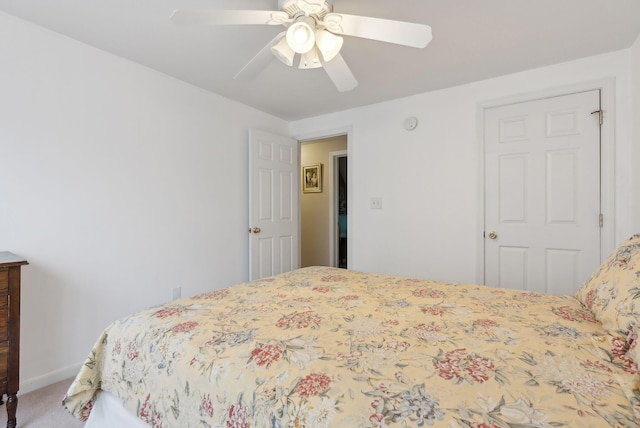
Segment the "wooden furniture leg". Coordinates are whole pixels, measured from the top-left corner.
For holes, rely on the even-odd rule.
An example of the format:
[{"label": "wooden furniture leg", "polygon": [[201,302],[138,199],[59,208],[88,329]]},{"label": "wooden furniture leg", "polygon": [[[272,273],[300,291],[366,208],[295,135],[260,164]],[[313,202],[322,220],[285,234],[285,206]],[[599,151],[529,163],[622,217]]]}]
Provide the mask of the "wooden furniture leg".
[{"label": "wooden furniture leg", "polygon": [[7,428],[15,428],[17,423],[16,416],[18,401],[17,394],[8,394],[7,403],[6,402],[7,410]]}]

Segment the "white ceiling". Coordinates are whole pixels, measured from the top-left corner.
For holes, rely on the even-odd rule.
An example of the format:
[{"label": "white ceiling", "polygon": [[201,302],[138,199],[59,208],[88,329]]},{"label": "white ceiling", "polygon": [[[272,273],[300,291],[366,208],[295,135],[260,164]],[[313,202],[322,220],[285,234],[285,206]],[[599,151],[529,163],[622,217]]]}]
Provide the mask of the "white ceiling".
[{"label": "white ceiling", "polygon": [[351,92],[338,93],[323,69],[303,70],[287,67],[274,59],[261,75],[251,82],[240,82],[232,78],[283,27],[261,26],[183,27],[174,25],[169,18],[174,9],[240,9],[277,10],[277,0],[0,0],[0,10],[42,26],[287,120],[294,120],[379,102],[630,47],[640,33],[640,0],[334,0],[334,12],[424,23],[433,27],[433,41],[423,50],[350,37],[345,38],[342,54],[359,82],[359,86]]}]

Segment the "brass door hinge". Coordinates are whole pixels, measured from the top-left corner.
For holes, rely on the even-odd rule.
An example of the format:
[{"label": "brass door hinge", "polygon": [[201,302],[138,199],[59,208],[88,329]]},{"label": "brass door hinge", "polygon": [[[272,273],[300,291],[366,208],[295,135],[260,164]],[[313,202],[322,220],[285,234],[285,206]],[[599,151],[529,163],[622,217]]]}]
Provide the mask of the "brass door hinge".
[{"label": "brass door hinge", "polygon": [[599,117],[599,124],[602,125],[603,125],[603,110],[600,109],[592,112],[591,113],[592,115],[598,113]]},{"label": "brass door hinge", "polygon": [[602,228],[603,228],[604,222],[604,218],[602,213],[600,214],[599,215],[599,227]]}]

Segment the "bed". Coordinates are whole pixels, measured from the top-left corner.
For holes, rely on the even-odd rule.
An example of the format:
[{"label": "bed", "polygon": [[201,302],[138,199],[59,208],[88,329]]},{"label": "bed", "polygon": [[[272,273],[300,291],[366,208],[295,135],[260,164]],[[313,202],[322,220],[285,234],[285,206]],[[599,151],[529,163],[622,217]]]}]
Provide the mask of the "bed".
[{"label": "bed", "polygon": [[640,234],[624,242],[582,286],[575,296],[558,296],[469,284],[456,284],[323,267],[307,268],[182,299],[120,319],[104,330],[63,400],[63,404],[76,418],[89,421],[87,427],[113,426],[192,427],[463,427],[486,428],[511,427],[638,427],[640,419],[640,346],[636,346],[640,295]]}]

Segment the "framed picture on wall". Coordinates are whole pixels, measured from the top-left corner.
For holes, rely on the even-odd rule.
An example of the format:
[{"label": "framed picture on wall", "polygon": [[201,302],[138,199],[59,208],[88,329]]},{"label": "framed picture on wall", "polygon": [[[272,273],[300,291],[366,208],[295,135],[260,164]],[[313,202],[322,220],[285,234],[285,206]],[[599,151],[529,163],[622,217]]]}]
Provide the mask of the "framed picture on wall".
[{"label": "framed picture on wall", "polygon": [[302,185],[303,193],[317,193],[322,192],[322,164],[319,163],[302,167]]}]

